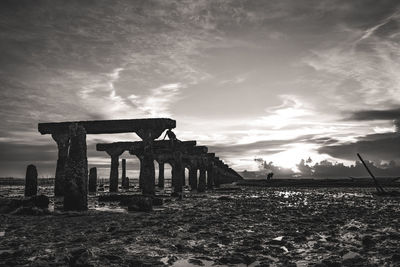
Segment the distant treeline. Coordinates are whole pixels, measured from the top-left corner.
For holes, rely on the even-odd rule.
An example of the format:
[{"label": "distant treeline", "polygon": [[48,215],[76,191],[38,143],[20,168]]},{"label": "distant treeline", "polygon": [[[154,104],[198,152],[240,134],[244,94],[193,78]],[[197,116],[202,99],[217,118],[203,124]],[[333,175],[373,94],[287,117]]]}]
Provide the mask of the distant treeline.
[{"label": "distant treeline", "polygon": [[[310,157],[308,160],[303,159],[296,165],[297,171],[288,168],[284,168],[277,166],[272,162],[267,162],[263,159],[259,158],[254,160],[259,163],[259,171],[251,172],[244,171],[242,174],[245,178],[253,179],[265,177],[270,172],[274,173],[274,178],[330,178],[363,177],[369,177],[369,175],[361,162],[357,160],[354,165],[347,166],[342,163],[325,160],[314,163]],[[378,177],[394,177],[392,178],[400,177],[400,166],[394,160],[387,163],[377,164],[370,161],[365,162],[374,175]]]}]

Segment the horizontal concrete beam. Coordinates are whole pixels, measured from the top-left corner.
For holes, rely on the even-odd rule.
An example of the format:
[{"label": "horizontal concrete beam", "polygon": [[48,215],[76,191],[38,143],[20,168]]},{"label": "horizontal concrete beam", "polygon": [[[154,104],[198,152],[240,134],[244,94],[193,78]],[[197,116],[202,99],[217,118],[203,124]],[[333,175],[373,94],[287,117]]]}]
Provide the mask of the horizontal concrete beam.
[{"label": "horizontal concrete beam", "polygon": [[189,154],[204,154],[208,152],[208,148],[205,146],[195,146],[193,147],[188,149],[187,152]]},{"label": "horizontal concrete beam", "polygon": [[[99,151],[106,151],[110,149],[114,149],[116,148],[127,151],[130,150],[134,151],[135,150],[142,150],[144,147],[144,142],[142,141],[136,141],[134,142],[124,142],[104,143],[100,143],[96,145],[96,150]],[[161,140],[159,141],[153,141],[153,150],[157,151],[158,150],[168,150],[172,149],[172,144],[170,140]],[[188,148],[196,145],[196,141],[181,141],[183,142],[175,143],[177,147],[177,148],[182,147]]]},{"label": "horizontal concrete beam", "polygon": [[[176,121],[168,118],[154,118],[150,119],[136,119],[114,120],[79,121],[62,122],[40,123],[38,125],[38,131],[42,134],[47,134],[68,133],[70,124],[77,123],[85,128],[87,134],[105,134],[118,133],[135,132],[140,136],[139,132],[142,132],[148,130],[153,130],[162,133],[164,130],[174,128],[176,127]],[[159,136],[155,137],[153,138],[158,138]]]}]

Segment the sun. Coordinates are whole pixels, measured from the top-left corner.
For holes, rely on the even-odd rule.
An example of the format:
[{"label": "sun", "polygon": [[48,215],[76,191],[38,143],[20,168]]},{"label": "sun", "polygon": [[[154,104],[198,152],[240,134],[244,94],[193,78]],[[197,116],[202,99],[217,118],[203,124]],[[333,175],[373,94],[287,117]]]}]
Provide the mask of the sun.
[{"label": "sun", "polygon": [[298,171],[297,166],[302,159],[307,159],[310,157],[314,162],[318,162],[327,158],[320,154],[316,151],[317,147],[315,144],[296,143],[294,144],[289,144],[285,146],[288,150],[271,155],[267,158],[274,163],[274,165],[293,170],[294,171]]}]

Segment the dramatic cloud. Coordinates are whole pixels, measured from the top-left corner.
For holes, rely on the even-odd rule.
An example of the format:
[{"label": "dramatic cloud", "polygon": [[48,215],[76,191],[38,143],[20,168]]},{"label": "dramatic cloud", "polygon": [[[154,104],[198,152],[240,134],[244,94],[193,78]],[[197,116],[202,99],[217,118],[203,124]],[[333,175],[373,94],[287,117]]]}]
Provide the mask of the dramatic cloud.
[{"label": "dramatic cloud", "polygon": [[346,118],[349,120],[363,121],[374,120],[400,120],[400,108],[396,108],[394,109],[374,110],[365,110],[353,112],[350,117]]},{"label": "dramatic cloud", "polygon": [[[51,157],[55,157],[55,145],[50,136],[39,136],[36,123],[51,121],[162,117],[167,116],[177,120],[176,136],[184,140],[195,140],[220,154],[223,159],[239,170],[254,170],[258,168],[254,159],[259,157],[295,171],[300,159],[310,156],[316,160],[342,160],[347,164],[354,160],[351,154],[357,150],[372,152],[374,148],[379,149],[371,159],[386,160],[397,155],[390,135],[398,124],[400,100],[400,34],[400,3],[395,0],[376,1],[372,0],[304,0],[294,1],[284,0],[262,1],[241,0],[131,1],[67,1],[63,0],[15,1],[0,1],[0,110],[2,117],[0,128],[0,141],[6,152],[1,155],[2,175],[23,176],[27,162],[32,161],[38,165],[40,175],[53,175],[55,164],[51,166]],[[91,151],[93,143],[138,139],[135,135],[101,135],[96,137],[88,136]],[[89,151],[89,163],[106,166],[109,159],[103,154]],[[103,177],[109,175],[105,167],[100,173]],[[14,164],[7,164],[7,155],[13,160]]]}]

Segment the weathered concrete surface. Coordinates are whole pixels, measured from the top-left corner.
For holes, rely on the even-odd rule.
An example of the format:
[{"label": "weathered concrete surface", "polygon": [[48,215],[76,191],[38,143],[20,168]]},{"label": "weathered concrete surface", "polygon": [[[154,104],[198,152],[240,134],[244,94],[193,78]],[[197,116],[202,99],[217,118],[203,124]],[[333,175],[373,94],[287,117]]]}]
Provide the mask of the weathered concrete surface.
[{"label": "weathered concrete surface", "polygon": [[89,187],[88,185],[89,192],[96,192],[97,190],[97,169],[98,168],[94,167],[90,169],[89,174]]},{"label": "weathered concrete surface", "polygon": [[59,133],[57,134],[52,134],[52,136],[53,140],[57,143],[58,151],[58,155],[56,171],[55,178],[54,192],[55,196],[63,196],[64,194],[65,180],[65,167],[67,159],[68,154],[69,142],[69,133]]},{"label": "weathered concrete surface", "polygon": [[154,195],[155,193],[155,176],[154,157],[151,144],[150,142],[147,144],[145,144],[143,155],[143,159],[141,161],[141,165],[142,185],[142,193],[145,195]]},{"label": "weathered concrete surface", "polygon": [[203,166],[202,168],[201,166],[200,171],[198,184],[197,191],[200,192],[204,192],[206,188],[206,170]]},{"label": "weathered concrete surface", "polygon": [[154,119],[145,119],[111,120],[83,121],[52,123],[39,123],[38,127],[38,131],[42,134],[64,133],[68,133],[70,125],[77,123],[85,129],[87,134],[95,134],[118,133],[134,132],[144,140],[153,140],[159,137],[164,130],[174,128],[176,127],[176,121],[168,118],[158,118]]},{"label": "weathered concrete surface", "polygon": [[31,164],[32,165],[28,165],[26,170],[25,185],[25,196],[35,196],[37,193],[37,183],[38,175],[37,171],[36,166]]},{"label": "weathered concrete surface", "polygon": [[66,165],[64,199],[64,210],[74,210],[78,211],[87,210],[87,187],[88,171],[87,158],[86,133],[84,127],[77,124],[73,124],[69,126],[70,146]]},{"label": "weathered concrete surface", "polygon": [[172,174],[172,178],[173,190],[175,193],[182,194],[183,187],[183,180],[185,176],[185,171],[184,166],[182,160],[182,154],[180,151],[176,151],[173,153],[174,161],[172,165],[172,169],[173,173]]},{"label": "weathered concrete surface", "polygon": [[126,177],[125,180],[124,189],[129,189],[130,184],[129,177]]},{"label": "weathered concrete surface", "polygon": [[126,189],[126,159],[122,159],[122,173],[121,182],[122,188]]},{"label": "weathered concrete surface", "polygon": [[214,185],[214,168],[213,163],[209,163],[209,165],[207,167],[207,187],[208,189],[212,189]]},{"label": "weathered concrete surface", "polygon": [[189,168],[189,185],[191,190],[196,190],[197,188],[197,168],[194,166],[190,167]]},{"label": "weathered concrete surface", "polygon": [[[130,151],[134,156],[137,153],[142,153],[144,148],[145,142],[141,141],[136,141],[132,142],[122,142],[104,143],[100,143],[96,145],[96,151],[106,151],[109,149],[120,149],[124,151]],[[162,150],[170,151],[172,148],[172,142],[168,140],[157,140],[152,142],[152,147],[154,151],[158,153]],[[176,145],[177,148],[181,148],[183,147],[187,149],[196,145],[196,141],[183,141],[181,142],[177,142]]]},{"label": "weathered concrete surface", "polygon": [[165,167],[165,163],[163,161],[159,160],[158,161],[159,169],[158,186],[158,187],[163,188],[164,188],[165,184],[165,173],[164,175]]},{"label": "weathered concrete surface", "polygon": [[118,192],[118,180],[119,176],[118,172],[119,162],[119,157],[124,151],[125,150],[117,146],[114,147],[110,147],[106,150],[107,154],[111,157],[110,178],[109,192]]}]

